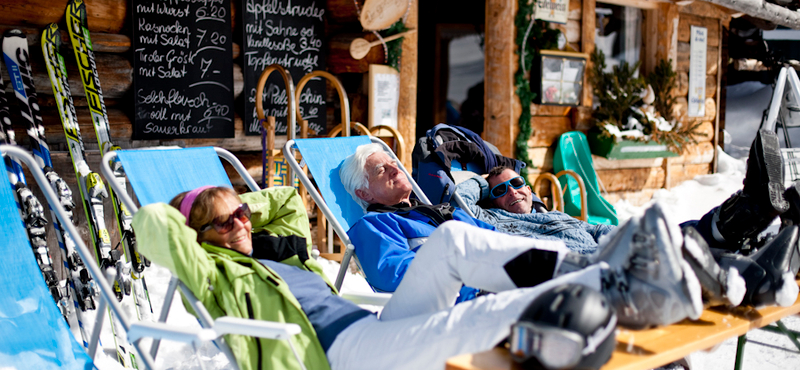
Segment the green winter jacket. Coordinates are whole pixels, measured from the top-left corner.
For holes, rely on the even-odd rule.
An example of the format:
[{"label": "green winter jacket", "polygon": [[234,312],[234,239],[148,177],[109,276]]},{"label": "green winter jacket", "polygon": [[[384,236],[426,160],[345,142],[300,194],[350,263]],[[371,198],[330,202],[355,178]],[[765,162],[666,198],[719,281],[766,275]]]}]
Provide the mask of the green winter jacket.
[{"label": "green winter jacket", "polygon": [[[166,204],[158,203],[143,207],[134,215],[133,224],[140,252],[152,261],[167,268],[185,284],[205,306],[213,318],[227,316],[299,324],[301,333],[290,338],[307,369],[330,369],[329,363],[313,328],[296,299],[279,275],[254,259],[232,250],[196,242],[197,233],[185,224],[185,218],[178,210]],[[248,204],[252,212],[253,232],[267,231],[274,235],[299,235],[311,241],[308,218],[300,198],[293,187],[276,187],[240,196]],[[265,339],[236,335],[227,335],[226,339],[241,369],[300,369],[299,365],[286,341]],[[325,277],[320,266],[311,258],[303,264],[296,255],[281,262],[317,273],[331,286],[331,293],[336,295],[336,291]]]}]

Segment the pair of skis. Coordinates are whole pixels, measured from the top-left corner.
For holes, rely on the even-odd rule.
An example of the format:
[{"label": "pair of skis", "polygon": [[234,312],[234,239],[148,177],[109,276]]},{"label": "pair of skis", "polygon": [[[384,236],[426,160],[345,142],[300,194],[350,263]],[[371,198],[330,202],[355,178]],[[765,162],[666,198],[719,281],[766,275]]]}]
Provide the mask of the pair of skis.
[{"label": "pair of skis", "polygon": [[[97,256],[102,268],[116,267],[115,289],[118,299],[122,299],[122,293],[130,294],[132,284],[137,318],[147,320],[152,319],[152,308],[142,270],[150,263],[140,256],[135,248],[135,237],[131,226],[132,216],[114,195],[110,194],[119,228],[121,240],[128,262],[124,264],[120,261],[120,252],[111,248],[103,217],[102,197],[109,196],[100,176],[89,169],[73,103],[70,92],[64,59],[60,54],[61,39],[57,24],[51,24],[42,32],[42,48],[59,113],[65,132],[69,149],[89,220]],[[114,149],[110,139],[108,120],[100,86],[87,26],[85,6],[81,0],[68,2],[66,13],[66,21],[85,92],[101,154]],[[136,364],[134,353],[130,350],[116,327],[114,320],[110,315],[111,328],[114,334],[118,360],[127,367]],[[115,162],[115,180],[125,187],[125,178],[120,165]],[[132,283],[127,276],[133,277]]]},{"label": "pair of skis", "polygon": [[[73,331],[76,338],[81,338],[85,346],[87,342],[81,313],[86,309],[94,308],[95,289],[93,283],[80,258],[74,249],[74,243],[50,208],[63,262],[68,272],[66,278],[57,279],[47,248],[44,209],[27,186],[20,162],[6,158],[6,164],[10,179],[15,188],[34,252],[51,293]],[[29,60],[27,52],[14,50],[13,54],[5,55],[6,65],[22,115],[29,124],[28,134],[35,157],[67,212],[71,215],[74,205],[71,192],[64,181],[53,171],[49,150],[46,143],[36,100],[27,98],[27,91],[34,88],[28,65]],[[7,144],[16,145],[14,131],[11,125],[8,101],[5,94],[5,85],[0,78],[0,119],[3,123],[4,139]],[[20,36],[10,31],[8,36],[13,40]],[[14,41],[9,41],[8,45],[13,46]]]}]

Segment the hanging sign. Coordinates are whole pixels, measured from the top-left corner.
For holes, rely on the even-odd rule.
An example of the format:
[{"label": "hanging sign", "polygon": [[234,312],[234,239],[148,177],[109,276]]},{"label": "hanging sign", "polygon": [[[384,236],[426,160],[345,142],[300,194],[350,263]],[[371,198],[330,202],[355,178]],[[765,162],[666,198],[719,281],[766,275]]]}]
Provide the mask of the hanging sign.
[{"label": "hanging sign", "polygon": [[569,0],[540,0],[536,1],[535,10],[535,19],[538,19],[550,22],[565,24],[567,23],[569,8]]},{"label": "hanging sign", "polygon": [[133,3],[132,15],[134,62],[135,119],[133,138],[141,140],[191,138],[230,138],[234,136],[232,39],[230,9],[230,0],[183,1],[140,0]]},{"label": "hanging sign", "polygon": [[[316,0],[276,0],[264,1],[246,0],[241,3],[244,24],[243,63],[245,107],[244,120],[245,133],[249,135],[261,134],[255,104],[257,83],[263,70],[271,64],[280,64],[289,72],[295,84],[306,74],[315,70],[325,70],[324,22],[325,2]],[[303,119],[309,121],[309,128],[319,134],[324,133],[327,125],[326,102],[326,82],[319,77],[310,81],[305,85],[298,101]],[[277,71],[272,71],[263,92],[263,104],[265,115],[276,117],[276,134],[285,135],[287,131],[287,101],[286,90],[283,79]],[[297,132],[301,128],[298,121]]]},{"label": "hanging sign", "polygon": [[708,33],[707,28],[703,27],[691,26],[690,55],[689,87],[688,106],[688,117],[703,117],[705,114],[705,96],[707,45],[707,37]]}]

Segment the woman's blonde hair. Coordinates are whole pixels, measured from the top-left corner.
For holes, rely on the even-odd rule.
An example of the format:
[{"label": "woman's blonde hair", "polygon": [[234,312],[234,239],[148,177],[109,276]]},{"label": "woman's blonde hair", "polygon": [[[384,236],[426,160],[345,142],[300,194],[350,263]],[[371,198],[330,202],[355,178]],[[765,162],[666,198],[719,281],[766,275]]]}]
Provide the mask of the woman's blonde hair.
[{"label": "woman's blonde hair", "polygon": [[[203,191],[194,199],[190,213],[188,223],[190,227],[197,231],[202,227],[212,222],[215,216],[214,211],[216,207],[216,203],[226,194],[232,196],[241,201],[238,195],[233,189],[226,187],[214,187]],[[169,204],[176,209],[180,210],[181,203],[185,197],[190,192],[186,191],[179,194],[172,199]]]}]

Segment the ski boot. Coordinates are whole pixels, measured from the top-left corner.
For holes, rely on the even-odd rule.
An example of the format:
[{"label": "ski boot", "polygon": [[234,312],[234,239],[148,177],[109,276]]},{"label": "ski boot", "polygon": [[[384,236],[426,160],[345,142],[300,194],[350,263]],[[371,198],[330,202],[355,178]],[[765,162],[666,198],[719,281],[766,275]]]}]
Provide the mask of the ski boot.
[{"label": "ski boot", "polygon": [[689,226],[682,229],[684,238],[681,250],[684,260],[691,266],[701,285],[704,305],[710,307],[723,305],[730,306],[738,306],[743,299],[746,289],[746,283],[734,266],[722,270],[715,260],[706,242],[694,227]]},{"label": "ski boot", "polygon": [[800,181],[797,181],[784,192],[784,198],[789,204],[789,209],[784,213],[780,215],[781,221],[781,230],[787,227],[794,225],[800,226]]},{"label": "ski boot", "polygon": [[794,278],[800,269],[800,250],[798,250],[798,239],[800,239],[800,228],[795,225],[783,229],[779,234],[759,250],[749,256],[727,253],[722,253],[714,256],[723,269],[734,267],[739,270],[746,283],[746,291],[742,304],[758,307],[776,304],[782,306],[788,306],[794,303],[798,294],[798,286]]},{"label": "ski boot", "polygon": [[766,130],[759,130],[750,149],[744,187],[725,201],[717,210],[714,215],[714,223],[720,235],[725,239],[726,249],[737,251],[745,239],[755,237],[769,225],[775,217],[783,213],[789,209],[789,204],[784,198],[783,171],[779,142],[776,133]]},{"label": "ski boot", "polygon": [[660,206],[657,204],[647,209],[643,216],[633,218],[612,232],[606,242],[591,258],[593,262],[607,264],[608,268],[604,270],[601,280],[602,290],[617,311],[620,325],[633,329],[638,329],[675,323],[685,318],[698,319],[703,309],[700,284],[691,267],[681,257],[680,247],[683,243],[683,238],[677,226],[670,226]]}]

